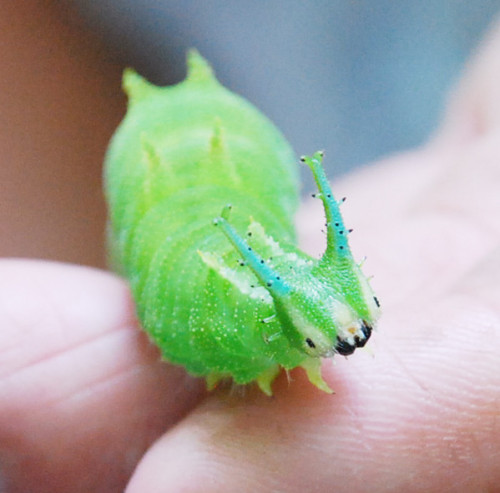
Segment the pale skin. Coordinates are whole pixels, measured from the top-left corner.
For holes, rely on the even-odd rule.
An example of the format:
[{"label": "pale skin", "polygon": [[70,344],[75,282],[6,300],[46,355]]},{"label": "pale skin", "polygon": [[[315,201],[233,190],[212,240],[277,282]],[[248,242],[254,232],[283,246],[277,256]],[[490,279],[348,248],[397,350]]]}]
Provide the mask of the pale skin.
[{"label": "pale skin", "polygon": [[[366,351],[323,364],[323,376],[337,394],[329,395],[311,386],[301,369],[277,378],[272,399],[253,388],[231,393],[224,388],[207,395],[203,383],[187,376],[182,370],[158,361],[158,354],[138,328],[126,283],[114,275],[95,269],[41,261],[5,260],[0,262],[0,486],[11,492],[112,492],[151,493],[171,491],[206,492],[403,491],[407,492],[494,491],[500,483],[500,93],[500,28],[487,38],[451,99],[442,127],[427,146],[373,165],[332,185],[336,195],[349,197],[342,210],[348,227],[355,228],[350,240],[356,257],[368,256],[364,271],[374,274],[373,286],[382,304],[383,315]],[[298,219],[304,247],[319,253],[323,245],[321,203],[312,199],[303,206]]]}]

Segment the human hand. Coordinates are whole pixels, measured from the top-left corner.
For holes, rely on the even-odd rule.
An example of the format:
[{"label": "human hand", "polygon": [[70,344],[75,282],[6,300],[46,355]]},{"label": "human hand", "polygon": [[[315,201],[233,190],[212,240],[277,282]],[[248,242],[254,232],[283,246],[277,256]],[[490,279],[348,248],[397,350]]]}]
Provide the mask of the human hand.
[{"label": "human hand", "polygon": [[[158,362],[158,354],[136,327],[129,295],[122,281],[99,271],[65,265],[17,261],[1,262],[0,459],[7,492],[120,491],[128,481],[136,462],[140,461],[126,492],[203,491],[406,491],[493,491],[500,480],[500,263],[500,92],[497,85],[500,73],[500,32],[479,56],[455,97],[441,132],[428,146],[414,153],[401,155],[360,172],[333,186],[337,195],[350,197],[344,209],[347,224],[356,228],[351,240],[357,257],[368,255],[365,270],[375,273],[374,287],[382,303],[383,316],[369,346],[370,350],[324,364],[324,378],[337,394],[325,395],[310,385],[300,369],[291,373],[290,383],[284,374],[275,382],[273,399],[251,388],[240,396],[218,391],[205,397],[202,383],[185,376],[182,370]],[[320,205],[309,201],[301,211],[302,234],[310,249],[321,248],[320,224],[311,224],[310,217],[322,217],[309,211]]]}]

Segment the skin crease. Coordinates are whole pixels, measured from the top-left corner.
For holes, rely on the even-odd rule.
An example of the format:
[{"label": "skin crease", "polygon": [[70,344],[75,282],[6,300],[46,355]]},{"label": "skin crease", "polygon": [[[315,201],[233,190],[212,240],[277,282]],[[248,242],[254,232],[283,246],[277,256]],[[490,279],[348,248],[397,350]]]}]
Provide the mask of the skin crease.
[{"label": "skin crease", "polygon": [[[361,491],[452,492],[500,491],[500,261],[500,89],[500,30],[497,26],[477,56],[453,96],[441,130],[424,149],[399,155],[358,172],[333,185],[336,195],[349,197],[343,209],[347,225],[356,229],[350,239],[357,259],[368,255],[365,271],[375,274],[373,286],[382,303],[383,317],[366,350],[324,365],[324,377],[337,394],[328,396],[310,385],[300,369],[277,379],[273,399],[252,388],[240,392],[221,389],[205,397],[202,383],[185,376],[182,370],[158,362],[158,354],[137,329],[128,289],[123,282],[110,274],[84,267],[35,261],[3,260],[0,266],[0,492],[120,492],[126,487],[127,493],[256,491],[289,492]],[[320,203],[312,200],[305,204],[298,218],[304,246],[311,251],[322,251]]]}]

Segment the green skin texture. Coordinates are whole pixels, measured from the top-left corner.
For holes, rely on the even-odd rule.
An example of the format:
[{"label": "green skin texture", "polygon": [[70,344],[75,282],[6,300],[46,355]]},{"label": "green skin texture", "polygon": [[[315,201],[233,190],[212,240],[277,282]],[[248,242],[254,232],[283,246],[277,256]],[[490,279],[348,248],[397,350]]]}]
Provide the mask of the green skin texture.
[{"label": "green skin texture", "polygon": [[[293,217],[299,201],[297,164],[290,146],[271,122],[246,101],[227,90],[216,80],[209,64],[195,51],[188,54],[188,76],[181,84],[162,88],[152,85],[130,70],[124,73],[124,87],[130,99],[127,114],[112,139],[105,161],[105,190],[109,208],[108,238],[112,265],[129,280],[142,326],[159,348],[167,361],[184,366],[192,375],[205,377],[210,389],[220,380],[230,377],[239,385],[255,381],[265,393],[271,394],[271,385],[281,368],[304,367],[312,383],[325,391],[330,392],[320,373],[320,358],[332,355],[339,336],[352,336],[362,320],[373,326],[380,313],[373,293],[350,252],[342,218],[321,167],[322,153],[303,159],[313,172],[324,204],[327,221],[327,248],[321,260],[313,259],[296,248]],[[314,342],[314,349],[306,342],[307,337]]]}]

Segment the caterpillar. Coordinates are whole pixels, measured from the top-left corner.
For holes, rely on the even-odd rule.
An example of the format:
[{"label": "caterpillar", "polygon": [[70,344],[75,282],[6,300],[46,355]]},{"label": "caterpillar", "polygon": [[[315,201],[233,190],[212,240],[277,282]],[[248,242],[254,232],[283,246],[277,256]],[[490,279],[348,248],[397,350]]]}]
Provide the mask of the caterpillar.
[{"label": "caterpillar", "polygon": [[249,103],[220,85],[208,63],[195,51],[189,51],[187,79],[173,86],[157,87],[127,68],[122,82],[129,99],[127,114],[112,138],[105,159],[105,193],[109,209],[108,240],[111,261],[117,271],[129,280],[140,322],[167,361],[184,366],[191,375],[205,377],[209,390],[228,377],[238,384],[256,382],[262,391],[271,395],[273,381],[281,369],[304,368],[311,383],[326,392],[332,392],[320,373],[321,358],[349,354],[366,343],[379,315],[379,303],[351,253],[343,220],[322,167],[322,152],[301,158],[314,175],[326,216],[327,237],[325,253],[317,260],[297,248],[292,217],[298,205],[298,167],[291,147],[271,122]]}]

